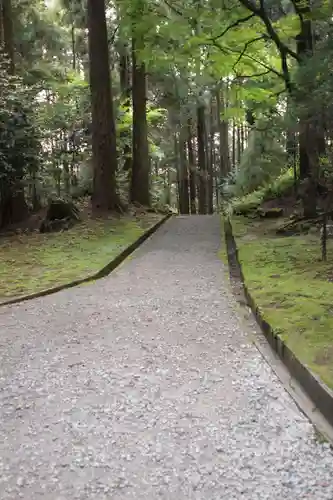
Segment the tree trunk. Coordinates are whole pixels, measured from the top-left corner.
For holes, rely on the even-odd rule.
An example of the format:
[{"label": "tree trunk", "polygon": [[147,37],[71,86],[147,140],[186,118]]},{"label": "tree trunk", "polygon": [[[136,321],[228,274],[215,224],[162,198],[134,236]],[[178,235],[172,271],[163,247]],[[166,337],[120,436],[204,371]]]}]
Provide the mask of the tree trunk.
[{"label": "tree trunk", "polygon": [[9,68],[8,66],[9,73],[13,75],[15,72],[14,47],[13,25],[12,12],[12,4],[11,0],[2,0],[0,3],[2,10],[2,31],[1,29],[3,40],[4,50],[9,60]]},{"label": "tree trunk", "polygon": [[133,35],[132,44],[132,89],[133,111],[133,153],[130,195],[131,202],[146,206],[150,206],[150,163],[149,158],[148,133],[146,110],[146,73],[144,63],[138,61],[136,52],[140,45]]},{"label": "tree trunk", "polygon": [[190,214],[189,197],[189,180],[187,163],[186,152],[186,141],[182,129],[179,134],[179,140],[178,144],[179,154],[179,196],[180,204],[179,202],[180,209],[180,213],[185,214]]},{"label": "tree trunk", "polygon": [[3,4],[2,0],[0,0],[0,46],[2,47],[4,43],[4,29],[3,12]]},{"label": "tree trunk", "polygon": [[[299,122],[299,156],[300,178],[306,181],[306,187],[303,191],[303,202],[304,214],[308,217],[313,217],[316,213],[316,178],[318,174],[319,163],[318,144],[318,130],[316,125],[312,116],[303,115],[302,111]],[[297,53],[300,58],[300,64],[303,65],[307,61],[309,57],[313,57],[313,39],[311,15],[311,6],[309,0],[295,0],[295,7],[299,16],[301,28],[300,32],[296,38]],[[296,98],[302,106],[302,94],[311,95],[312,82],[305,82],[300,94],[296,88]]]},{"label": "tree trunk", "polygon": [[240,125],[237,125],[237,162],[238,168],[240,164],[242,151],[241,146],[241,129]]},{"label": "tree trunk", "polygon": [[38,192],[38,188],[37,185],[38,181],[37,176],[37,170],[36,168],[32,168],[30,173],[31,177],[31,195],[32,211],[35,212],[39,211],[42,207],[40,196]]},{"label": "tree trunk", "polygon": [[210,108],[210,113],[209,120],[207,117],[207,132],[209,126],[209,138],[206,132],[206,142],[208,153],[208,183],[207,187],[208,193],[208,213],[213,215],[214,211],[214,204],[213,200],[214,190],[214,147],[215,149],[214,140],[215,135],[214,132],[214,126],[215,126],[213,113],[214,109],[213,103],[211,101]]},{"label": "tree trunk", "polygon": [[174,166],[176,171],[177,187],[176,193],[177,197],[177,201],[178,211],[180,214],[183,213],[182,199],[181,195],[180,176],[180,165],[179,150],[179,146],[178,135],[174,133]]},{"label": "tree trunk", "polygon": [[119,200],[116,187],[117,155],[116,142],[116,133],[113,108],[111,77],[109,62],[109,52],[104,0],[88,0],[87,10],[88,14],[90,84],[92,109],[92,146],[94,174],[92,204],[95,211],[105,211],[119,209]]},{"label": "tree trunk", "polygon": [[197,130],[198,152],[199,181],[199,214],[207,214],[207,168],[206,159],[205,136],[205,108],[203,104],[198,104],[197,111]]},{"label": "tree trunk", "polygon": [[242,123],[241,128],[241,151],[242,155],[245,149],[245,136],[244,123]]},{"label": "tree trunk", "polygon": [[71,36],[72,54],[72,67],[75,72],[76,70],[76,40],[75,29],[75,25],[73,17],[73,13],[72,15],[71,26]]},{"label": "tree trunk", "polygon": [[229,142],[228,123],[225,119],[221,119],[221,115],[224,111],[225,107],[225,104],[223,96],[222,91],[216,91],[217,116],[219,133],[220,159],[220,176],[222,181],[227,176],[230,170],[229,146]]},{"label": "tree trunk", "polygon": [[[301,59],[301,64],[306,61],[307,57],[313,55],[312,27],[311,20],[309,16],[311,13],[311,9],[308,0],[296,0],[295,5],[302,17],[301,22],[301,27],[300,32],[296,38],[296,43],[297,53]],[[301,116],[299,123],[299,156],[300,178],[304,179],[311,176],[311,164],[310,160],[311,152],[309,148],[310,145],[307,143],[309,134],[309,123],[308,116]],[[302,104],[302,95],[299,95],[299,91],[296,91],[296,97],[300,104]]]},{"label": "tree trunk", "polygon": [[63,162],[63,170],[64,186],[64,190],[66,195],[70,195],[70,189],[71,185],[70,180],[70,172],[69,163],[67,158],[65,158]]},{"label": "tree trunk", "polygon": [[233,171],[236,171],[237,164],[236,161],[236,129],[235,120],[233,120],[232,127],[232,165]]},{"label": "tree trunk", "polygon": [[22,221],[28,214],[27,205],[23,186],[7,184],[6,182],[1,183],[0,194],[0,227],[8,226],[8,225]]},{"label": "tree trunk", "polygon": [[[10,224],[19,222],[25,218],[28,214],[28,208],[25,197],[23,181],[24,173],[21,168],[16,169],[12,164],[13,172],[7,175],[5,179],[1,182],[0,189],[0,226],[5,226]],[[0,20],[1,26],[1,40],[3,44],[5,52],[9,60],[8,69],[9,74],[14,75],[15,71],[13,26],[12,9],[12,5],[11,0],[3,0],[0,2],[1,12]]]},{"label": "tree trunk", "polygon": [[[124,101],[124,105],[126,109],[130,110],[131,104],[131,92],[130,69],[130,60],[126,44],[122,44],[119,54],[120,58],[119,63],[120,85],[122,98]],[[130,172],[132,168],[132,153],[130,145],[131,139],[132,139],[130,131],[125,131],[120,135],[125,141],[124,150],[123,148],[124,163],[123,167],[126,172]]]},{"label": "tree trunk", "polygon": [[171,204],[171,182],[170,167],[168,164],[164,175],[164,176],[166,183],[166,204],[170,206]]},{"label": "tree trunk", "polygon": [[196,176],[195,157],[193,149],[192,136],[192,131],[191,119],[188,120],[188,128],[187,149],[188,153],[189,175],[190,201],[191,214],[197,214],[196,203],[197,192],[196,185]]},{"label": "tree trunk", "polygon": [[[295,129],[293,129],[291,124],[287,127],[286,134],[286,145],[287,161],[288,167],[293,169],[294,181],[294,194],[297,194],[298,183],[297,164],[297,155],[298,145],[296,133]],[[287,105],[286,116],[288,117],[290,114],[291,100],[291,96],[287,96]]]}]

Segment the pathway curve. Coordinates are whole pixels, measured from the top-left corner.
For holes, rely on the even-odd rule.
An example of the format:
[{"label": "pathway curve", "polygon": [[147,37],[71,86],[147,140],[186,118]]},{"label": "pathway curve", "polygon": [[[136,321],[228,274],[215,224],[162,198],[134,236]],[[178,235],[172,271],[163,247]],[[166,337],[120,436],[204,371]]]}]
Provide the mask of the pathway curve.
[{"label": "pathway curve", "polygon": [[218,255],[221,235],[218,216],[195,216],[170,220],[120,268],[107,278],[94,283],[22,304],[0,309],[0,500],[126,500],[221,500],[333,500],[333,456],[327,444],[319,443],[312,427],[299,411],[243,331],[235,314]]}]

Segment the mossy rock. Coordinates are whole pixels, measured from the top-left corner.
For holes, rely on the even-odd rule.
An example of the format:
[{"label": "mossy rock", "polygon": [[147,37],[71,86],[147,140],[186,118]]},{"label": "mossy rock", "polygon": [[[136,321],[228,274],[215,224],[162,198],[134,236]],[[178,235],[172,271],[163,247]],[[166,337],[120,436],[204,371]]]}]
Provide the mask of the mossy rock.
[{"label": "mossy rock", "polygon": [[50,200],[46,216],[46,219],[50,220],[59,220],[69,218],[76,220],[79,220],[79,210],[73,202],[60,199]]},{"label": "mossy rock", "polygon": [[257,210],[258,214],[261,218],[278,218],[283,216],[283,208],[274,207],[274,208],[265,209],[261,208],[260,208]]},{"label": "mossy rock", "polygon": [[43,233],[66,231],[73,227],[77,221],[72,218],[68,217],[67,218],[61,219],[48,220],[46,219],[43,220],[40,228],[40,232]]},{"label": "mossy rock", "polygon": [[80,220],[79,214],[79,210],[73,202],[59,199],[50,200],[46,215],[40,226],[40,233],[50,232],[54,232],[63,230],[67,230]]},{"label": "mossy rock", "polygon": [[234,214],[238,216],[253,216],[255,213],[257,208],[257,204],[253,203],[247,203],[247,204],[236,206],[238,207],[234,209]]}]

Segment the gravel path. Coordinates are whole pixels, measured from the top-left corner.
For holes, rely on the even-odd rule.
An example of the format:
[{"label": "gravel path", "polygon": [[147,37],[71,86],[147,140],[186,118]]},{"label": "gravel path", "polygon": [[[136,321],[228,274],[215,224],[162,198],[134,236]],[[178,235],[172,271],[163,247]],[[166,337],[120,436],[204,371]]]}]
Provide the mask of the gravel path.
[{"label": "gravel path", "polygon": [[15,306],[0,309],[0,499],[95,500],[143,499],[204,500],[333,500],[333,456],[327,444],[318,442],[312,427],[298,410],[241,328],[227,287],[218,253],[221,235],[218,216],[198,216],[171,220],[129,260],[112,275],[98,282]]}]

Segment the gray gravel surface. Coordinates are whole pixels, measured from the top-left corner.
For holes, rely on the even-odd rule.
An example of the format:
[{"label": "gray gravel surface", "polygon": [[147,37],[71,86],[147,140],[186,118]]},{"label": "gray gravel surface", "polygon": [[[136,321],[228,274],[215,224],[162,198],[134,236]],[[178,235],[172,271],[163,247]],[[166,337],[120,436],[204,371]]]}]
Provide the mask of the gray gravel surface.
[{"label": "gray gravel surface", "polygon": [[124,264],[110,276],[98,282],[0,310],[0,499],[58,500],[153,499],[333,500],[333,456],[328,445],[317,440],[313,427],[299,411],[244,332],[238,320],[218,255],[221,236],[219,218],[215,216],[175,218],[165,225]]}]

